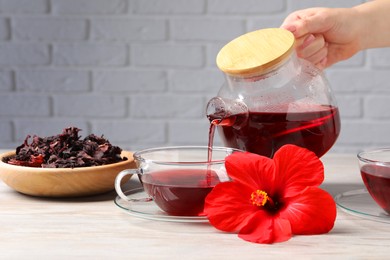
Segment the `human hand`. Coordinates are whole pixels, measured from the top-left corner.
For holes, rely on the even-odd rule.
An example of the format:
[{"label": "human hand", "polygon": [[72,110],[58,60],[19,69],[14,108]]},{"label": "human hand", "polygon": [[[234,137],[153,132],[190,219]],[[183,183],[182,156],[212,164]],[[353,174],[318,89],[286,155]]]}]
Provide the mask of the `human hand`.
[{"label": "human hand", "polygon": [[284,21],[281,27],[292,32],[296,39],[296,50],[298,56],[311,62],[321,69],[328,67],[338,62],[349,58],[361,50],[359,30],[359,19],[356,18],[357,14],[353,8],[310,8],[291,13]]}]

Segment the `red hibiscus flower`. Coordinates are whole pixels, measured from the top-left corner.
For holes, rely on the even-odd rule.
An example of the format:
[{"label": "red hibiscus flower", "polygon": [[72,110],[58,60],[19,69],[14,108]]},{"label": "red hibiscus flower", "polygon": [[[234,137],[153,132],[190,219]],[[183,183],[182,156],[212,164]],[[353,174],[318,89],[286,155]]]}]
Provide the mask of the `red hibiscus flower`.
[{"label": "red hibiscus flower", "polygon": [[239,237],[250,242],[263,243],[270,243],[286,241],[293,235],[308,235],[328,233],[333,227],[336,216],[336,205],[331,195],[318,187],[323,182],[324,172],[322,163],[314,153],[306,149],[293,145],[285,145],[276,152],[273,159],[250,153],[234,153],[226,158],[226,170],[232,181],[220,183],[208,194],[205,203],[205,212],[211,224],[219,230],[230,232],[238,232]]}]

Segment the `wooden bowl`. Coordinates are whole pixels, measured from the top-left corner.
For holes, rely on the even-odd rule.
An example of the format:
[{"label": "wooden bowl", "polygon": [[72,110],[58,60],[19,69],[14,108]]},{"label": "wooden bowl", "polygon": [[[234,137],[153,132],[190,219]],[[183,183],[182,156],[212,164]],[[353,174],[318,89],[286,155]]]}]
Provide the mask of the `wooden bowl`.
[{"label": "wooden bowl", "polygon": [[[114,190],[114,184],[117,174],[123,170],[137,167],[133,158],[133,153],[126,151],[122,151],[121,156],[129,158],[128,160],[106,165],[74,168],[38,168],[12,165],[4,162],[3,158],[15,155],[15,151],[10,151],[0,155],[0,177],[8,186],[21,193],[34,196],[47,197],[74,197],[94,195]],[[131,176],[124,180],[124,182],[128,181]]]}]

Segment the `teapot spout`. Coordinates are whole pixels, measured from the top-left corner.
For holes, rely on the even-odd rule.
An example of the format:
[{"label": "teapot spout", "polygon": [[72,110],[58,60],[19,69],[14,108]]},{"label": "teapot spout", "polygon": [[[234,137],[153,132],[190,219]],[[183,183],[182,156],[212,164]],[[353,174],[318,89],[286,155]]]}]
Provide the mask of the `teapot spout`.
[{"label": "teapot spout", "polygon": [[249,115],[248,108],[246,104],[240,100],[236,99],[227,99],[219,97],[213,97],[208,103],[206,109],[206,114],[211,124],[222,126],[232,126],[236,128],[239,128],[246,123]]}]

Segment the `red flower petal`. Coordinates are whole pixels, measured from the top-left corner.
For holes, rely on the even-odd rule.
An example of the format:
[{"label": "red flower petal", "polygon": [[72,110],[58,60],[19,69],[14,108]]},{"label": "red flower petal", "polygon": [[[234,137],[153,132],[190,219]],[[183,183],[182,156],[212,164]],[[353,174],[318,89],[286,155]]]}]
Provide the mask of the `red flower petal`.
[{"label": "red flower petal", "polygon": [[245,186],[231,182],[223,182],[216,185],[208,195],[205,200],[204,212],[213,226],[220,230],[229,232],[238,231],[245,225],[249,216],[258,210],[258,209],[250,203],[250,195],[252,191]]},{"label": "red flower petal", "polygon": [[[245,240],[258,243],[270,243],[286,241],[294,234],[319,234],[329,232],[333,227],[336,216],[336,207],[332,197],[326,192],[318,187],[324,179],[323,166],[318,157],[309,150],[292,145],[285,145],[276,152],[273,159],[250,153],[236,153],[227,157],[225,165],[228,174],[232,181],[218,184],[209,194],[206,199],[204,211],[212,225],[221,230],[231,232],[239,232],[239,237]],[[256,191],[263,192],[269,196],[266,204],[254,206],[251,201],[251,194]]]},{"label": "red flower petal", "polygon": [[300,194],[294,197],[290,198],[286,201],[287,207],[280,212],[280,217],[289,220],[291,224],[292,234],[303,234],[307,235],[312,234],[320,234],[329,232],[333,228],[336,216],[336,205],[331,195],[322,189],[314,187],[309,187]]},{"label": "red flower petal", "polygon": [[239,183],[246,186],[251,189],[251,192],[258,189],[270,192],[270,189],[274,186],[275,174],[275,166],[273,160],[269,158],[255,154],[251,153],[235,153],[226,157],[225,165],[227,172],[229,176],[234,182]]},{"label": "red flower petal", "polygon": [[270,216],[267,212],[263,211],[259,211],[251,217],[247,225],[242,228],[239,233],[239,237],[247,241],[258,243],[267,243],[282,242],[290,239],[292,235],[291,228],[290,224],[288,220],[282,219],[276,216]]},{"label": "red flower petal", "polygon": [[274,160],[276,167],[276,185],[280,191],[283,191],[282,197],[287,197],[294,196],[308,186],[318,186],[324,181],[324,171],[322,162],[319,159],[314,153],[304,148],[293,145],[284,145],[275,153]]}]

